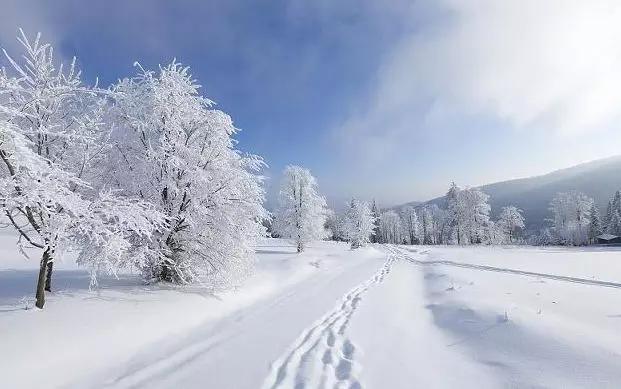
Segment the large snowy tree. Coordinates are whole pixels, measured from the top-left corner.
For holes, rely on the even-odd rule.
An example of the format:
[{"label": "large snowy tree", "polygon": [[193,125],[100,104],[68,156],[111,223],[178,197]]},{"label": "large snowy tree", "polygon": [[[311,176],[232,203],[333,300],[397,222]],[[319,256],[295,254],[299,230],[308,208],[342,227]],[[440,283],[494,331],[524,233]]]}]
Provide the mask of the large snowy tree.
[{"label": "large snowy tree", "polygon": [[22,33],[20,40],[24,48],[23,64],[19,64],[5,52],[12,67],[11,71],[2,68],[0,75],[0,200],[4,216],[18,233],[20,248],[23,244],[40,249],[42,254],[36,292],[36,306],[42,308],[45,302],[45,290],[51,290],[53,262],[69,249],[78,252],[78,262],[91,266],[94,283],[97,270],[104,269],[112,272],[127,264],[128,259],[140,253],[130,253],[131,240],[136,238],[147,239],[161,220],[160,215],[145,203],[129,199],[121,199],[111,190],[95,191],[92,183],[99,175],[98,167],[104,153],[108,132],[100,122],[103,103],[98,89],[82,85],[74,60],[68,68],[55,67],[52,46],[42,43],[39,36],[32,42]]},{"label": "large snowy tree", "polygon": [[355,249],[363,246],[370,242],[370,238],[373,234],[375,226],[375,218],[373,215],[371,208],[367,202],[361,201],[354,198],[348,204],[345,216],[345,230],[347,238],[352,248]]},{"label": "large snowy tree", "polygon": [[502,230],[507,237],[509,242],[513,243],[517,233],[522,230],[525,226],[524,222],[524,218],[522,214],[522,210],[514,206],[507,206],[502,208],[502,209],[498,223],[498,227]]},{"label": "large snowy tree", "polygon": [[460,188],[453,183],[446,195],[449,219],[458,244],[481,243],[485,234],[485,228],[489,221],[489,217],[490,207],[488,203],[489,196],[476,188]]},{"label": "large snowy tree", "polygon": [[319,194],[317,182],[309,170],[298,166],[288,166],[284,169],[279,195],[279,201],[275,216],[275,229],[281,237],[294,240],[298,252],[302,252],[308,242],[326,237],[327,233],[325,226],[326,219],[328,215],[325,198]]},{"label": "large snowy tree", "polygon": [[237,131],[229,115],[213,108],[213,102],[199,94],[200,87],[190,74],[189,68],[174,61],[156,72],[145,70],[140,66],[137,76],[119,81],[110,91],[112,108],[108,118],[114,125],[111,141],[114,147],[107,165],[109,181],[107,185],[121,189],[123,194],[138,197],[154,205],[157,210],[166,216],[166,221],[153,239],[140,241],[135,244],[148,248],[150,256],[137,264],[148,279],[184,283],[200,280],[215,285],[229,285],[237,282],[252,271],[255,240],[266,233],[262,222],[268,215],[263,207],[264,193],[260,171],[264,164],[259,157],[243,154],[235,148],[236,143],[233,137]]},{"label": "large snowy tree", "polygon": [[550,209],[553,215],[552,221],[554,233],[561,244],[574,245],[583,245],[588,243],[589,225],[591,217],[591,211],[594,200],[581,192],[573,191],[556,194],[550,204]]}]

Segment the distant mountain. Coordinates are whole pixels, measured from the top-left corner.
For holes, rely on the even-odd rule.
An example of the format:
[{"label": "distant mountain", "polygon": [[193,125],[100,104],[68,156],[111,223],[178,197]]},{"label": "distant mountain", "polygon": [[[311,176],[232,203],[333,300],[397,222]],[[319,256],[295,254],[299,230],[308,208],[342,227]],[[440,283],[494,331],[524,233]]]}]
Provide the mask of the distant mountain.
[{"label": "distant mountain", "polygon": [[[514,205],[523,210],[527,230],[536,230],[545,225],[545,219],[550,218],[549,203],[556,193],[574,190],[582,192],[593,198],[603,214],[608,201],[615,191],[621,189],[621,156],[598,160],[555,171],[544,175],[489,184],[479,187],[482,191],[489,195],[493,218],[496,218],[503,206]],[[445,207],[445,200],[443,196],[421,204],[437,204],[441,207]]]}]

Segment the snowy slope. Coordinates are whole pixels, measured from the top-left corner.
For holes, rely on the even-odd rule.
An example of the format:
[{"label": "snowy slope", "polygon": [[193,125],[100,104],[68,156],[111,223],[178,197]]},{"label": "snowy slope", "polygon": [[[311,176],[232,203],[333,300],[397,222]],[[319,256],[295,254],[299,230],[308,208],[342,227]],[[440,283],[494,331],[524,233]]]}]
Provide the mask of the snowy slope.
[{"label": "snowy slope", "polygon": [[[284,240],[267,240],[257,247],[257,273],[240,290],[214,294],[202,288],[142,287],[135,275],[125,275],[119,280],[104,280],[100,291],[87,290],[87,275],[68,264],[58,274],[57,288],[43,311],[23,309],[22,295],[31,292],[33,269],[0,270],[0,387],[131,388],[391,388],[619,387],[621,383],[621,341],[617,334],[621,318],[621,251],[603,249],[376,246],[352,251],[344,244],[317,241],[301,256]],[[50,355],[36,367],[33,375],[34,360],[41,355]],[[17,267],[5,257],[1,268]]]}]

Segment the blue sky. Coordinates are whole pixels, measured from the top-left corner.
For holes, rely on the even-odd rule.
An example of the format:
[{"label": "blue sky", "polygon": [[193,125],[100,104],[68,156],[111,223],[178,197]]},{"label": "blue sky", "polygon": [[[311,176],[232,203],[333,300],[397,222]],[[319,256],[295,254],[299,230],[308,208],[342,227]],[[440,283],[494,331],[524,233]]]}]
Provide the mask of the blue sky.
[{"label": "blue sky", "polygon": [[12,53],[19,49],[14,38],[20,26],[31,35],[40,30],[64,59],[76,55],[86,78],[106,85],[134,73],[134,60],[151,69],[174,58],[189,66],[204,88],[203,93],[231,115],[240,129],[240,149],[263,156],[268,164],[269,190],[273,195],[281,169],[288,163],[304,165],[314,172],[324,193],[335,204],[352,195],[377,199],[386,204],[426,199],[442,193],[450,181],[473,185],[541,173],[620,152],[619,109],[621,105],[621,56],[619,8],[612,2],[585,2],[487,1],[438,1],[302,0],[136,1],[46,1],[5,1],[0,32],[0,44]]}]

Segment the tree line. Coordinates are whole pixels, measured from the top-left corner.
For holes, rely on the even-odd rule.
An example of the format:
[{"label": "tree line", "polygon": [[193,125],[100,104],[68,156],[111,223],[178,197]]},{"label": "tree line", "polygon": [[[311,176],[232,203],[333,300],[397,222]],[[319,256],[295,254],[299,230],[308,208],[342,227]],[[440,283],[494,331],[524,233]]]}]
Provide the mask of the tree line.
[{"label": "tree line", "polygon": [[407,206],[398,212],[392,209],[380,211],[375,201],[370,203],[353,198],[346,204],[343,212],[337,213],[327,208],[325,198],[319,194],[317,183],[309,170],[296,166],[289,166],[284,171],[275,218],[270,229],[274,236],[292,239],[296,242],[298,252],[303,251],[306,244],[311,241],[326,238],[350,242],[352,248],[357,248],[369,243],[414,244],[491,244],[512,243],[521,241],[520,232],[524,227],[524,220],[521,210],[513,206],[504,207],[497,221],[491,221],[490,215],[489,197],[477,188],[461,188],[452,183],[447,195],[447,208],[443,209],[434,204],[419,207]]},{"label": "tree line", "polygon": [[533,236],[531,243],[544,245],[553,244],[578,246],[597,243],[597,237],[605,233],[616,236],[621,236],[621,191],[616,191],[608,203],[604,216],[600,216],[600,211],[594,199],[579,191],[572,191],[557,194],[550,203],[550,209],[552,216],[548,221],[551,225],[545,228],[537,235]]},{"label": "tree line", "polygon": [[446,245],[462,245],[481,244],[584,245],[596,243],[602,233],[621,235],[621,192],[617,191],[609,201],[606,214],[601,218],[598,208],[593,199],[582,193],[574,191],[556,193],[549,206],[551,217],[545,221],[549,224],[538,232],[525,231],[525,220],[522,210],[512,205],[502,207],[496,220],[492,220],[490,213],[489,196],[477,188],[460,187],[452,183],[443,199],[443,207],[433,203],[392,209],[380,210],[375,201],[370,204],[353,198],[340,214],[328,209],[325,200],[318,192],[317,184],[309,170],[291,165],[285,170],[276,217],[271,230],[277,236],[294,239],[298,246],[298,251],[302,251],[306,243],[312,240],[329,238],[335,240],[351,242],[352,247],[359,247],[367,243]]}]

